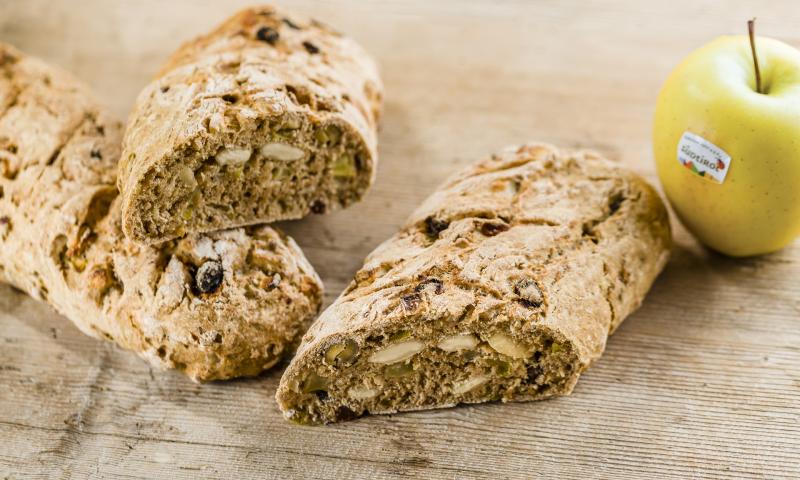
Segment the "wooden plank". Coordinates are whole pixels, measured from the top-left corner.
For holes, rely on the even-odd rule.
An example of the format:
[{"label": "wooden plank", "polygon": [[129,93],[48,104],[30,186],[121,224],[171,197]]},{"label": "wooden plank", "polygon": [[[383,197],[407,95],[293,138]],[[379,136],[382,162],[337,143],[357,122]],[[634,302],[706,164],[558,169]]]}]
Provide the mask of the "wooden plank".
[{"label": "wooden plank", "polygon": [[[36,477],[47,478],[402,478],[659,477],[800,477],[800,244],[766,257],[736,261],[703,251],[676,223],[676,247],[671,262],[640,310],[611,338],[606,354],[581,380],[573,396],[534,404],[487,405],[366,419],[322,428],[298,427],[283,421],[273,399],[280,370],[253,379],[197,386],[175,372],[154,372],[135,356],[85,336],[45,306],[4,285],[0,291],[0,478]],[[379,58],[387,90],[378,181],[366,200],[346,211],[284,224],[322,274],[329,303],[351,278],[366,254],[393,232],[411,210],[453,170],[504,145],[538,139],[569,146],[592,147],[655,180],[649,141],[653,107],[659,84],[683,55],[720,33],[743,33],[745,19],[759,15],[759,31],[800,46],[800,12],[792,2],[700,1],[643,2],[620,0],[589,7],[585,1],[408,1],[340,2],[297,1],[285,6],[323,18],[357,38]],[[69,69],[88,81],[119,116],[126,115],[137,92],[179,42],[203,31],[248,2],[66,1],[0,2],[0,39]],[[705,298],[690,297],[690,285],[704,285]]]}]

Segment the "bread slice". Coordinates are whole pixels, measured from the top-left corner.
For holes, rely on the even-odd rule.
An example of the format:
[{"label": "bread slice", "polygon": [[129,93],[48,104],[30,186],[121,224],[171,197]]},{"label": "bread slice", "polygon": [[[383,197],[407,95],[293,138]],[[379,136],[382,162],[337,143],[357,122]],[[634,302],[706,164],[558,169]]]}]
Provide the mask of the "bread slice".
[{"label": "bread slice", "polygon": [[316,21],[302,21],[267,6],[240,11],[212,32],[182,46],[165,65],[156,79],[141,92],[128,122],[124,138],[119,184],[122,198],[123,231],[132,240],[146,245],[194,233],[302,217],[310,213],[325,213],[360,200],[374,179],[376,160],[376,128],[381,102],[382,88],[375,64],[355,42]]},{"label": "bread slice", "polygon": [[275,364],[286,352],[292,349],[320,306],[322,286],[318,277],[292,239],[269,227],[243,228],[193,236],[152,247],[140,247],[126,240],[120,228],[120,203],[114,183],[122,133],[120,123],[115,121],[94,101],[86,88],[70,75],[0,43],[0,279],[46,301],[89,335],[113,341],[159,366],[176,368],[199,381],[254,375]]},{"label": "bread slice", "polygon": [[655,191],[637,175],[592,153],[561,150],[546,145],[532,144],[508,149],[469,167],[452,177],[414,212],[401,231],[378,247],[367,259],[348,289],[313,323],[278,386],[277,401],[288,419],[305,424],[326,423],[365,415],[447,407],[462,403],[536,400],[570,393],[582,372],[603,353],[608,335],[638,306],[668,259],[671,241],[667,211]]}]

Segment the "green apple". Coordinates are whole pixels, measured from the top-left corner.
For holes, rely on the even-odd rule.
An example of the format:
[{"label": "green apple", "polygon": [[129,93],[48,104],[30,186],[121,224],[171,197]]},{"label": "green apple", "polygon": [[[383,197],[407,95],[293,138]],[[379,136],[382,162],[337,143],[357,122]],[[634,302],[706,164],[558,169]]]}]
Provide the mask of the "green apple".
[{"label": "green apple", "polygon": [[702,243],[715,250],[731,256],[746,256],[767,253],[783,248],[800,234],[800,51],[777,40],[761,37],[756,38],[751,36],[725,36],[717,39],[690,54],[670,75],[661,89],[657,102],[653,133],[653,141],[657,170],[665,192],[680,220]]}]

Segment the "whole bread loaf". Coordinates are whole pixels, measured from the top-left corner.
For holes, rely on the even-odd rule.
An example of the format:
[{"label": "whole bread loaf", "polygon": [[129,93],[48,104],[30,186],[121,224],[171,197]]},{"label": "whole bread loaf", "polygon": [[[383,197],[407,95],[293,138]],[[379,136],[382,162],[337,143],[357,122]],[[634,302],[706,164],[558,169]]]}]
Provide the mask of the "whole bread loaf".
[{"label": "whole bread loaf", "polygon": [[467,168],[451,178],[413,213],[400,232],[375,249],[348,288],[312,325],[278,386],[277,401],[288,418],[301,423],[325,423],[363,415],[445,407],[463,403],[534,400],[570,393],[582,372],[603,353],[608,335],[638,306],[668,259],[671,241],[667,211],[655,191],[637,175],[592,153],[561,150],[547,145],[533,144],[511,148]]},{"label": "whole bread loaf", "polygon": [[374,179],[376,160],[376,128],[381,102],[382,88],[375,64],[355,42],[316,21],[303,21],[267,6],[242,10],[210,33],[183,45],[166,64],[156,79],[141,92],[131,114],[124,138],[119,184],[122,198],[123,231],[135,242],[149,244],[193,233],[301,217],[311,212],[322,213],[352,204],[363,196]]},{"label": "whole bread loaf", "polygon": [[321,304],[321,282],[294,241],[270,227],[228,230],[206,235],[197,235],[151,247],[140,247],[126,240],[120,228],[120,203],[115,186],[117,162],[120,154],[121,125],[93,100],[86,88],[70,75],[0,43],[0,279],[48,302],[87,334],[112,341],[135,352],[156,365],[176,368],[199,381],[254,375],[275,364],[287,351],[292,349]]}]

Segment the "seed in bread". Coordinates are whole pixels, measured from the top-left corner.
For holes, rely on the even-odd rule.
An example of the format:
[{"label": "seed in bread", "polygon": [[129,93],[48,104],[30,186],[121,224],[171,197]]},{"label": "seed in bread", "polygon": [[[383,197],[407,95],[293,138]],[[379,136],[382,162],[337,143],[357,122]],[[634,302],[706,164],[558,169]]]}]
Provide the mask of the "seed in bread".
[{"label": "seed in bread", "polygon": [[608,335],[637,307],[668,259],[672,239],[666,209],[654,190],[637,175],[592,153],[561,150],[545,145],[533,144],[508,149],[469,167],[452,177],[414,212],[401,231],[377,248],[367,259],[346,291],[313,323],[280,382],[276,398],[287,418],[300,423],[325,423],[373,414],[447,407],[462,403],[536,400],[570,393],[582,372],[603,353]]},{"label": "seed in bread", "polygon": [[137,243],[149,244],[193,233],[301,217],[311,213],[327,213],[360,200],[373,181],[377,159],[375,131],[381,104],[382,87],[374,63],[358,44],[316,21],[303,21],[269,6],[240,11],[212,32],[182,46],[138,97],[125,132],[119,181],[125,234]]},{"label": "seed in bread", "polygon": [[108,339],[162,367],[177,368],[199,382],[256,374],[275,364],[293,348],[321,304],[321,282],[295,243],[278,231],[267,226],[233,229],[175,240],[153,247],[140,247],[126,240],[120,228],[120,203],[114,183],[121,142],[121,125],[99,107],[85,87],[70,75],[0,43],[0,271],[0,281],[5,281],[48,303],[91,336]]}]

